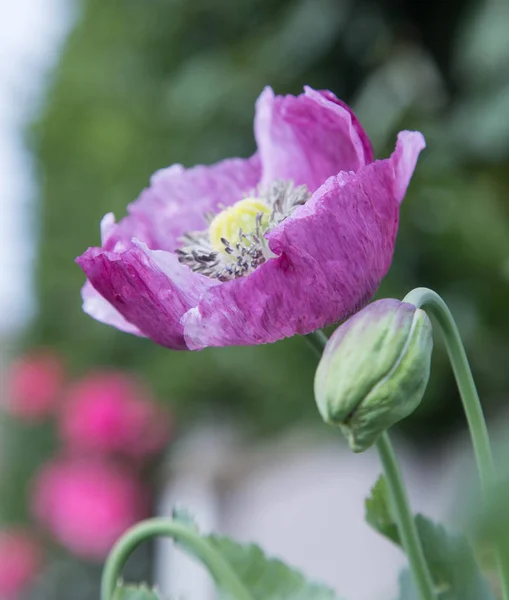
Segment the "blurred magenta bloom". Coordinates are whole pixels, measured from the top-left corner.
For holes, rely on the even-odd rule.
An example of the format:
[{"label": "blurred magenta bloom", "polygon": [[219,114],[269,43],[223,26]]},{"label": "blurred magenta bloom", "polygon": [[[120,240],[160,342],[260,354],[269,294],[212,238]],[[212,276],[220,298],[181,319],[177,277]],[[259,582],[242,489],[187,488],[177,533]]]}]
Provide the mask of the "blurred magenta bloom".
[{"label": "blurred magenta bloom", "polygon": [[41,554],[39,546],[28,533],[18,530],[11,529],[0,531],[0,600],[16,600],[21,597],[21,593],[31,584],[38,573],[41,562]]},{"label": "blurred magenta bloom", "polygon": [[52,413],[59,400],[64,381],[64,368],[58,357],[47,351],[40,351],[20,357],[11,364],[7,373],[6,403],[5,408],[9,413],[19,418],[29,420],[39,420]]},{"label": "blurred magenta bloom", "polygon": [[81,557],[94,560],[102,560],[108,553],[114,543],[125,530],[147,515],[147,493],[141,483],[130,473],[114,465],[103,462],[88,460],[57,459],[45,465],[35,478],[33,501],[33,512],[42,525],[68,550]]},{"label": "blurred magenta bloom", "polygon": [[116,372],[98,372],[90,375],[72,386],[65,396],[60,415],[59,425],[61,436],[71,450],[88,453],[92,452],[109,453],[142,459],[160,451],[169,440],[170,428],[169,416],[156,405],[148,393],[137,381],[125,374]]},{"label": "blurred magenta bloom", "polygon": [[296,334],[306,334],[344,318],[363,306],[373,295],[391,264],[399,218],[399,208],[425,141],[419,132],[402,131],[390,159],[374,161],[371,143],[352,111],[329,91],[316,91],[308,87],[300,96],[277,96],[267,87],[257,101],[254,129],[258,150],[250,159],[228,159],[211,166],[198,166],[188,169],[176,164],[155,173],[148,187],[128,209],[129,215],[116,224],[112,213],[105,216],[101,224],[102,248],[90,248],[76,260],[89,278],[83,291],[84,310],[97,319],[128,332],[147,337],[172,349],[201,349],[208,346],[247,345],[271,342]]}]

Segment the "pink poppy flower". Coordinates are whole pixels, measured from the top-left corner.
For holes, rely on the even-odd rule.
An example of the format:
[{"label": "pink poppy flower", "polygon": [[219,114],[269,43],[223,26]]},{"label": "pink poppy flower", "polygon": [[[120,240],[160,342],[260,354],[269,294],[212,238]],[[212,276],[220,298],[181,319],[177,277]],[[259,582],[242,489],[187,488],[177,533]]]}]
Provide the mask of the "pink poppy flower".
[{"label": "pink poppy flower", "polygon": [[60,434],[69,449],[79,452],[95,452],[115,454],[134,458],[143,459],[161,450],[169,440],[170,430],[169,417],[152,400],[147,392],[137,381],[125,374],[117,372],[98,372],[90,375],[73,385],[66,394],[60,414],[59,425]]},{"label": "pink poppy flower", "polygon": [[33,497],[33,512],[42,525],[68,550],[81,557],[94,560],[103,560],[117,539],[130,527],[147,515],[147,495],[143,486],[132,474],[109,463],[89,460],[57,459],[44,466],[36,476]]},{"label": "pink poppy flower", "polygon": [[41,554],[39,546],[29,534],[23,531],[14,529],[0,530],[0,600],[17,600],[25,589],[32,583],[39,571],[41,563]]},{"label": "pink poppy flower", "polygon": [[208,346],[248,345],[272,342],[296,334],[305,334],[343,319],[364,305],[373,295],[391,264],[399,218],[399,209],[420,152],[426,146],[419,132],[402,131],[390,159],[374,161],[369,139],[352,111],[329,91],[317,91],[307,87],[300,96],[277,96],[267,87],[257,101],[254,129],[258,150],[250,159],[229,159],[208,167],[198,166],[188,169],[176,164],[155,173],[149,186],[128,209],[129,215],[116,224],[113,215],[106,215],[101,223],[102,248],[90,248],[76,260],[89,278],[83,292],[84,310],[98,320],[174,349],[201,349]]},{"label": "pink poppy flower", "polygon": [[58,401],[64,381],[64,368],[59,358],[47,351],[39,351],[21,357],[13,361],[8,370],[7,375],[6,403],[4,408],[11,414],[21,419],[38,421],[52,413]]}]

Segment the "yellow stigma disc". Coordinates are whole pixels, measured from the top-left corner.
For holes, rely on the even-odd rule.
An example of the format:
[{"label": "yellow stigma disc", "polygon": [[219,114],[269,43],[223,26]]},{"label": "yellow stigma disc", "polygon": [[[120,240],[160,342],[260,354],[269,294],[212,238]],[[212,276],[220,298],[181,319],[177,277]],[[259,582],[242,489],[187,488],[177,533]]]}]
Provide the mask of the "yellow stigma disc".
[{"label": "yellow stigma disc", "polygon": [[244,234],[254,233],[256,229],[256,218],[258,214],[262,214],[261,228],[262,232],[266,229],[271,211],[270,207],[260,199],[250,197],[239,201],[224,210],[215,216],[209,226],[209,236],[210,242],[214,250],[226,254],[224,245],[220,238],[226,239],[233,246],[240,242],[239,235],[240,228]]}]

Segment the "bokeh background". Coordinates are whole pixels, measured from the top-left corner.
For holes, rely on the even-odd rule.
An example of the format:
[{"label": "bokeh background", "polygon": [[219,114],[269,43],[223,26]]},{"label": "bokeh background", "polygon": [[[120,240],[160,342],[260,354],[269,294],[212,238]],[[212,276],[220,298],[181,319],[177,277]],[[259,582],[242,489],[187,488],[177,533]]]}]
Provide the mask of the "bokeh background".
[{"label": "bokeh background", "polygon": [[[509,4],[504,0],[236,0],[84,0],[24,2],[17,13],[8,1],[0,2],[2,27],[0,81],[5,104],[3,128],[10,131],[2,147],[2,244],[0,248],[2,373],[8,373],[12,358],[44,347],[60,357],[70,381],[102,368],[134,375],[168,411],[182,438],[199,423],[231,423],[246,445],[275,439],[290,430],[320,426],[311,393],[315,361],[304,340],[297,338],[262,347],[205,350],[199,353],[176,353],[99,324],[82,313],[79,293],[84,277],[72,260],[89,246],[99,243],[99,220],[111,210],[119,219],[155,170],[175,162],[190,166],[254,152],[252,124],[255,99],[267,83],[279,93],[299,93],[303,84],[330,89],[353,106],[371,138],[378,158],[391,153],[399,129],[420,129],[428,141],[402,208],[400,231],[393,265],[377,296],[401,298],[415,286],[430,286],[442,295],[457,318],[488,416],[493,420],[505,415],[509,382],[509,201]],[[0,432],[0,516],[4,525],[30,523],[30,483],[41,464],[59,450],[53,421],[27,424],[5,414]],[[463,426],[461,407],[441,342],[437,339],[430,384],[421,407],[398,428],[411,451],[436,455]],[[55,548],[26,598],[76,598],[76,581],[88,581],[79,598],[95,598],[99,568]],[[143,475],[154,490],[164,486],[167,477],[153,466]],[[30,59],[11,61],[13,42],[31,48]],[[133,568],[147,572],[145,554]],[[35,33],[41,47],[28,41]]]}]

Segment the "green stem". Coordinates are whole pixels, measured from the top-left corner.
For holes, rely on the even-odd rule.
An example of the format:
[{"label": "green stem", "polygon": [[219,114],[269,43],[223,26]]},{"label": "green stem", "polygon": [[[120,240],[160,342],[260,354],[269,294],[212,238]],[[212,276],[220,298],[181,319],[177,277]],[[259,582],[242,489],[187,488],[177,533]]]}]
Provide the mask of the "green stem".
[{"label": "green stem", "polygon": [[320,330],[316,330],[316,331],[312,333],[305,336],[305,338],[308,343],[315,352],[319,358],[320,358],[327,343],[328,339],[324,332]]},{"label": "green stem", "polygon": [[[378,440],[376,444],[388,486],[389,494],[398,530],[403,547],[407,555],[414,579],[422,600],[436,600],[432,579],[424,555],[412,512],[410,508],[402,477],[389,435],[386,431]],[[321,355],[328,339],[322,331],[317,331],[312,334],[306,336],[306,338],[316,352]]]},{"label": "green stem", "polygon": [[485,494],[494,481],[495,472],[488,431],[484,417],[482,408],[475,384],[461,338],[453,317],[444,300],[435,292],[426,288],[416,288],[406,295],[403,301],[419,308],[425,305],[428,313],[435,318],[442,331],[451,364],[458,387],[468,423],[478,469],[483,489]]},{"label": "green stem", "polygon": [[401,473],[389,435],[386,430],[377,440],[376,445],[388,486],[389,496],[401,541],[408,558],[414,579],[422,600],[432,600],[436,599],[432,580],[424,554],[415,522],[409,503]]},{"label": "green stem", "polygon": [[[482,488],[483,494],[486,497],[495,480],[495,469],[488,431],[481,404],[463,344],[457,327],[451,312],[442,298],[432,290],[425,288],[415,288],[402,300],[419,308],[426,306],[427,312],[435,318],[442,332],[463,405],[467,420]],[[509,557],[505,557],[501,549],[497,547],[496,552],[504,600],[509,600]]]},{"label": "green stem", "polygon": [[143,522],[128,530],[114,546],[107,560],[103,573],[101,585],[101,600],[113,600],[115,590],[123,567],[129,556],[138,545],[149,538],[156,536],[168,536],[185,544],[206,566],[218,586],[227,591],[234,600],[254,600],[229,564],[213,546],[197,532],[189,527],[169,519],[155,518]]}]

